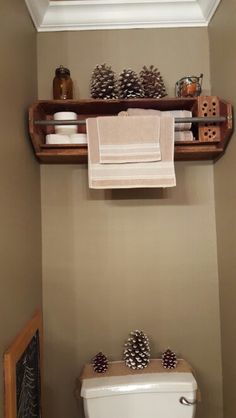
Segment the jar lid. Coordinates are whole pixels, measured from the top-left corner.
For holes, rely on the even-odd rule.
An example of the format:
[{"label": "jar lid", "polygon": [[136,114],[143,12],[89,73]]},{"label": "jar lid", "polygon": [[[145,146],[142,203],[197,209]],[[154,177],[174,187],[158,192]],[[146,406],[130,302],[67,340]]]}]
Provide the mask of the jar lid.
[{"label": "jar lid", "polygon": [[60,67],[56,68],[55,72],[56,76],[58,76],[69,75],[70,77],[70,71],[69,69],[64,67],[61,64]]}]

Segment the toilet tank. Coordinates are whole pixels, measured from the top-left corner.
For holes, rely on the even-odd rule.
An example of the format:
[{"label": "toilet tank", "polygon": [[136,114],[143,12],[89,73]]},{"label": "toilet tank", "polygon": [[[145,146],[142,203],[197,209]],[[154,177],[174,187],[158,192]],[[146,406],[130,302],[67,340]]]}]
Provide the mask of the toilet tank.
[{"label": "toilet tank", "polygon": [[192,373],[169,372],[163,373],[150,373],[121,376],[111,376],[100,378],[89,378],[83,380],[81,391],[81,395],[83,398],[85,417],[88,418],[155,418],[159,417],[164,418],[193,418],[195,413],[195,407],[197,384],[195,379]]}]

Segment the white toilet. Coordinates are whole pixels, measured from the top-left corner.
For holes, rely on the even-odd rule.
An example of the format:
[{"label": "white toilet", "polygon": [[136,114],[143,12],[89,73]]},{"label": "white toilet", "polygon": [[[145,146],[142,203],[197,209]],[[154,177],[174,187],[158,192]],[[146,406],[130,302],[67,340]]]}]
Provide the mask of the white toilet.
[{"label": "white toilet", "polygon": [[193,418],[195,414],[197,383],[192,373],[181,373],[165,372],[163,373],[147,373],[131,375],[99,377],[84,379],[82,384],[81,395],[83,399],[85,416],[87,418]]}]

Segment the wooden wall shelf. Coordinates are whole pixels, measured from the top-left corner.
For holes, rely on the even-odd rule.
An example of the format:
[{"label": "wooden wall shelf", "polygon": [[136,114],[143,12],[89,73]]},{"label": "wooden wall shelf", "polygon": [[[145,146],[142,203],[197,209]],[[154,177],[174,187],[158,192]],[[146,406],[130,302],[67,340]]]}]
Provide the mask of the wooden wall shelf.
[{"label": "wooden wall shelf", "polygon": [[[33,104],[29,110],[29,129],[32,142],[36,156],[40,163],[57,164],[87,163],[87,145],[49,145],[45,144],[45,138],[47,134],[54,133],[54,126],[48,124],[40,125],[35,121],[45,121],[42,123],[47,123],[53,120],[53,114],[60,111],[72,111],[78,114],[78,120],[84,120],[89,117],[103,116],[108,115],[117,115],[120,111],[135,107],[149,109],[147,108],[162,110],[191,110],[193,117],[201,117],[205,118],[209,117],[216,118],[216,121],[206,122],[206,119],[202,119],[201,123],[192,123],[192,129],[195,140],[187,142],[180,141],[175,143],[175,160],[179,161],[196,160],[214,160],[219,158],[224,152],[232,132],[232,105],[216,96],[201,96],[194,98],[179,98],[145,99],[109,100],[85,100],[75,101],[71,100],[63,101],[59,100],[53,101],[39,101]],[[86,124],[82,124],[78,125],[78,132],[86,132]],[[220,117],[223,121],[219,122]]]}]

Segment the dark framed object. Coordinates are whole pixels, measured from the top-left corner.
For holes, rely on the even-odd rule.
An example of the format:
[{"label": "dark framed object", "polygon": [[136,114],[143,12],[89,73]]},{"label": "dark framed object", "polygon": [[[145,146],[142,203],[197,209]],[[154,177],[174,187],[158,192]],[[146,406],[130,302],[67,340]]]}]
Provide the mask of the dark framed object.
[{"label": "dark framed object", "polygon": [[20,332],[4,355],[4,371],[5,393],[5,418],[42,418],[42,314],[38,310],[33,317]]}]

